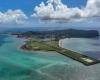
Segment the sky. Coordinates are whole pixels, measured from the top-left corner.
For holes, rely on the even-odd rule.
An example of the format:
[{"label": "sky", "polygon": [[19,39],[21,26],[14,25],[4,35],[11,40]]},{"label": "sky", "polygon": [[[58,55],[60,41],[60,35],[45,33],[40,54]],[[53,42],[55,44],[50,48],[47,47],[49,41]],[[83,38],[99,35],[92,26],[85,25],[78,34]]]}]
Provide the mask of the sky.
[{"label": "sky", "polygon": [[[20,9],[24,11],[27,15],[31,15],[33,11],[35,6],[39,5],[42,1],[46,2],[48,0],[0,0],[0,11],[3,11],[4,12],[8,10],[9,9]],[[65,4],[69,6],[67,7],[81,7],[86,5],[86,0],[63,0],[61,1]]]},{"label": "sky", "polygon": [[[98,27],[100,24],[100,0],[0,0],[0,27],[6,26],[6,27],[14,25],[13,27],[16,27],[16,25],[18,25],[17,27],[24,27],[28,26],[29,27],[35,26],[35,27],[39,26],[40,28],[41,24],[43,26],[47,26],[51,25],[53,26],[57,26],[60,24],[55,25],[55,21],[53,20],[57,20],[58,22],[62,22],[70,24],[71,23],[73,23],[78,24],[75,26],[81,26],[80,23],[79,22],[83,23],[84,27],[86,25],[94,26],[95,23]],[[48,24],[48,21],[45,21],[45,23],[41,23],[44,22],[39,20],[50,20]],[[54,22],[54,24],[50,23],[50,22]],[[37,20],[38,22],[38,23],[36,22]]]}]

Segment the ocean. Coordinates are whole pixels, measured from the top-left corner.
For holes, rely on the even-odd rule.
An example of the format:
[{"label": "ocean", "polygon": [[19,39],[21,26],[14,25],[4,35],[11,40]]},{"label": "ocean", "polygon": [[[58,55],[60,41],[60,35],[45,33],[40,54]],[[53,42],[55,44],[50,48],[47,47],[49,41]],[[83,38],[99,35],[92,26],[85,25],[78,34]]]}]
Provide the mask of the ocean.
[{"label": "ocean", "polygon": [[[10,35],[0,35],[0,80],[100,80],[100,64],[96,64],[91,66],[86,66],[80,63],[62,55],[58,53],[54,52],[47,52],[27,51],[20,50],[20,46],[23,44],[24,40],[25,39],[16,38],[16,36]],[[94,40],[88,39],[90,40],[80,39],[73,39],[68,41],[72,42],[73,42],[73,45],[70,43],[66,43],[68,42],[66,39],[62,41],[65,43],[63,47],[64,47],[68,48],[67,44],[71,44],[68,46],[72,45],[73,47],[79,46],[79,44],[77,45],[75,45],[73,41],[78,40],[79,43],[83,42],[86,43],[90,42],[91,43],[95,43],[95,40],[100,41],[97,39],[92,39]],[[91,47],[88,43],[88,47],[83,47],[82,46],[82,50],[86,50],[84,48],[88,49],[89,48],[91,51],[90,47]],[[96,44],[91,45],[93,46],[96,45]],[[97,44],[98,47],[99,45],[100,47],[100,45]],[[81,45],[83,45],[82,43]]]},{"label": "ocean", "polygon": [[96,59],[100,60],[100,37],[95,37],[97,38],[68,38],[61,40],[60,41],[62,47],[64,48],[78,52],[82,54],[84,54],[88,56],[90,56]]}]

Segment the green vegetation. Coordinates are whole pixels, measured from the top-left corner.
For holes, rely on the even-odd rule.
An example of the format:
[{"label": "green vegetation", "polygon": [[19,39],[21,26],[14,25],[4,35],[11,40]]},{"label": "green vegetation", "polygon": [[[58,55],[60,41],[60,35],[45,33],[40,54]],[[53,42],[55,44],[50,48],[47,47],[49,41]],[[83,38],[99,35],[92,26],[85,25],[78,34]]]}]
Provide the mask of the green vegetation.
[{"label": "green vegetation", "polygon": [[79,53],[66,49],[65,49],[61,47],[59,47],[59,41],[54,40],[56,41],[44,41],[35,39],[31,39],[33,40],[27,42],[22,48],[25,49],[29,50],[42,51],[55,51],[61,54],[71,58],[84,64],[85,65],[90,65],[94,64],[99,63],[99,61],[93,58],[89,57],[85,55],[83,55]]},{"label": "green vegetation", "polygon": [[51,47],[50,47],[47,45],[43,44],[43,42],[35,40],[30,40],[32,41],[28,41],[25,46],[26,49],[33,50],[38,51],[36,50],[41,51],[56,51]]},{"label": "green vegetation", "polygon": [[99,36],[99,32],[95,30],[84,30],[70,29],[65,29],[67,30],[63,29],[65,30],[55,30],[41,31],[31,31],[19,33],[16,33],[14,34],[19,36],[17,37],[30,37],[34,38],[32,37],[37,38],[43,39],[50,38],[62,39],[67,38],[91,38],[98,37]]}]

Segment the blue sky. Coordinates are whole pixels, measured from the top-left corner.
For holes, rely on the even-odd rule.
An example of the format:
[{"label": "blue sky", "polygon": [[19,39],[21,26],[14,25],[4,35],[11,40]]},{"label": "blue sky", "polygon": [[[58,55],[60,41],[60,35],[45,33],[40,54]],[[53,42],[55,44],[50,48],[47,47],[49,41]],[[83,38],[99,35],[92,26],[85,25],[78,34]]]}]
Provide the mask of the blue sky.
[{"label": "blue sky", "polygon": [[[4,12],[8,10],[9,9],[20,9],[26,13],[28,15],[32,14],[33,11],[35,6],[39,4],[43,1],[46,2],[44,1],[48,1],[46,0],[0,0],[0,11]],[[61,1],[65,4],[69,6],[67,7],[81,7],[86,5],[87,0],[63,0]]]},{"label": "blue sky", "polygon": [[[86,26],[84,25],[90,26],[90,24],[94,27],[98,27],[100,23],[100,7],[99,3],[100,5],[100,0],[61,0],[63,2],[59,2],[61,1],[59,0],[54,0],[56,5],[56,11],[53,6],[54,6],[53,2],[52,1],[47,4],[43,3],[39,6],[41,2],[45,2],[48,0],[0,0],[0,27],[6,26],[7,28],[9,23],[10,28],[13,24],[15,28],[15,24],[18,24],[17,28],[18,27],[39,27],[43,25],[44,26],[50,27],[48,26],[52,24],[48,23],[41,19],[52,19],[51,23],[54,19],[55,21],[57,18],[59,23],[59,20],[64,21],[65,24],[66,22],[65,26],[66,26],[68,22],[69,23],[73,22],[77,23],[78,22],[83,22],[84,24],[80,25],[82,24],[78,23],[81,24],[77,26],[84,26],[82,25]],[[53,22],[56,23],[51,26],[59,26],[59,24],[55,25],[57,23]],[[94,17],[96,17],[95,19],[95,23],[94,21]],[[93,25],[96,24],[95,26]],[[35,13],[34,11],[35,9]],[[77,25],[76,23],[75,25]],[[37,6],[39,7],[36,7]],[[75,8],[76,7],[78,8]]]}]

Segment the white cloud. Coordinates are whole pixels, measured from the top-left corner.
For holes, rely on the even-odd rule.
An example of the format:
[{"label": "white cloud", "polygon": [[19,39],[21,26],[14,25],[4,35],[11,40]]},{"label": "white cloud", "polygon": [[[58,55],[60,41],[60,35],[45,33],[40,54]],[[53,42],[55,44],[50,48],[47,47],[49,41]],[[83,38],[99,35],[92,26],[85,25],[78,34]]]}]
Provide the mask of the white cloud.
[{"label": "white cloud", "polygon": [[91,17],[92,16],[100,16],[100,0],[88,0],[87,3],[84,13],[85,14],[87,14],[85,15]]},{"label": "white cloud", "polygon": [[14,23],[21,24],[26,18],[27,20],[27,16],[23,13],[25,12],[22,12],[22,11],[18,9],[19,10],[7,10],[9,11],[2,13],[4,12],[0,12],[0,23]]},{"label": "white cloud", "polygon": [[87,6],[81,9],[77,8],[79,7],[72,8],[68,8],[66,4],[65,6],[61,1],[62,0],[48,0],[46,4],[44,2],[40,2],[42,3],[38,6],[36,6],[34,10],[35,10],[35,13],[33,13],[33,17],[34,16],[45,19],[60,19],[73,20],[77,20],[89,17],[98,16],[100,16],[100,0],[88,0],[86,5]]}]

